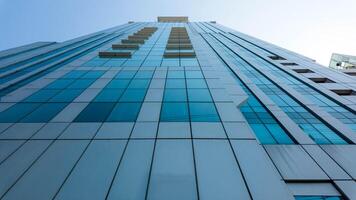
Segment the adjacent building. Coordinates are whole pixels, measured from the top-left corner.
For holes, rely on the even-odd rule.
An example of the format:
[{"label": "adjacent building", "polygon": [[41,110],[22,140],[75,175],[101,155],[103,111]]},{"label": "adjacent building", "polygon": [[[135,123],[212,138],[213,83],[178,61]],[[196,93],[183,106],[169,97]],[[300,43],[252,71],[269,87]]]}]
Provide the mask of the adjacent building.
[{"label": "adjacent building", "polygon": [[356,56],[354,56],[339,54],[333,53],[330,62],[329,67],[334,69],[339,70],[351,76],[356,76]]},{"label": "adjacent building", "polygon": [[339,54],[333,53],[330,62],[329,67],[335,69],[356,69],[356,56],[354,56]]},{"label": "adjacent building", "polygon": [[33,200],[66,199],[180,200],[196,199],[207,200],[305,200],[310,199],[327,200],[356,199],[356,81],[354,77],[322,66],[303,56],[221,25],[215,22],[190,22],[187,17],[159,17],[157,22],[130,22],[126,24],[64,42],[40,42],[0,52],[0,199],[8,200],[29,199]]}]

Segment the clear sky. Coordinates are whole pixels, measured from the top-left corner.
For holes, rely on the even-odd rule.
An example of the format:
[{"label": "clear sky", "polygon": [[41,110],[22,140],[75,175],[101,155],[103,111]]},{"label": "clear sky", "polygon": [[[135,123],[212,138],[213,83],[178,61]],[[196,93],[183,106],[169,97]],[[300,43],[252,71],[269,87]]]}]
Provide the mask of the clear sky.
[{"label": "clear sky", "polygon": [[327,66],[332,52],[356,55],[356,0],[242,0],[125,0],[0,0],[0,50],[9,48],[37,41],[62,41],[124,23],[130,20],[139,21],[151,21],[156,20],[156,16],[169,16],[180,15],[189,16],[191,21],[209,21],[214,20],[229,27],[297,52],[314,59]]}]

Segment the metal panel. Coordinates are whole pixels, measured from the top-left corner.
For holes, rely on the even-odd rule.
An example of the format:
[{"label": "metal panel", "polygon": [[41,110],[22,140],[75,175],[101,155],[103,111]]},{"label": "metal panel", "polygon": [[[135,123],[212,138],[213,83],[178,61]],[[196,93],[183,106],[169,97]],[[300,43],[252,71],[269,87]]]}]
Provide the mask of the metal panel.
[{"label": "metal panel", "polygon": [[351,175],[353,179],[356,179],[356,161],[355,157],[356,149],[356,145],[325,145],[321,146],[326,152],[327,153],[350,175]]},{"label": "metal panel", "polygon": [[161,122],[160,124],[159,122],[158,138],[191,138],[190,125],[188,122]]},{"label": "metal panel", "polygon": [[131,138],[155,138],[157,133],[158,122],[136,122],[134,128],[132,132]]},{"label": "metal panel", "polygon": [[23,146],[8,158],[5,162],[0,165],[0,175],[1,179],[0,190],[0,196],[2,196],[16,181],[26,171],[28,167],[30,167],[32,163],[36,161],[37,157],[47,148],[51,141],[47,140],[37,140],[31,141],[26,142]]},{"label": "metal panel", "polygon": [[63,199],[70,200],[85,199],[87,200],[104,199],[109,188],[122,155],[126,142],[125,140],[96,140],[91,143],[61,188],[57,194],[55,199]]},{"label": "metal panel", "polygon": [[0,139],[28,139],[34,135],[44,124],[45,123],[16,123],[16,124],[12,126],[2,133],[1,132]]},{"label": "metal panel", "polygon": [[54,139],[58,137],[68,125],[70,123],[48,123],[40,129],[32,138],[33,139]]},{"label": "metal panel", "polygon": [[303,147],[306,151],[317,163],[331,179],[351,179],[351,177],[333,160],[318,146],[316,145],[304,145]]},{"label": "metal panel", "polygon": [[304,196],[302,195],[309,196],[315,196],[313,195],[322,196],[340,196],[340,194],[336,189],[331,183],[289,183],[287,184],[290,190],[293,194],[294,195],[299,195]]},{"label": "metal panel", "polygon": [[194,140],[194,148],[195,154],[198,184],[200,199],[209,200],[218,200],[216,199],[232,200],[241,199],[246,200],[251,199],[239,168],[228,141],[224,140]]},{"label": "metal panel", "polygon": [[277,199],[290,200],[294,199],[291,193],[288,192],[286,185],[281,178],[277,171],[274,167],[272,163],[268,158],[268,156],[261,146],[254,140],[232,140],[231,142],[235,153],[241,168],[241,170],[245,178],[251,194],[254,200]]},{"label": "metal panel", "polygon": [[301,146],[295,145],[265,145],[265,148],[275,165],[278,169],[284,179],[287,180],[329,180],[328,176],[321,169],[303,149]]},{"label": "metal panel", "polygon": [[0,140],[0,163],[1,163],[12,153],[20,147],[20,145],[24,143],[26,141],[24,140]]},{"label": "metal panel", "polygon": [[60,135],[59,139],[89,139],[93,138],[97,131],[101,125],[101,123],[71,123],[65,131]]},{"label": "metal panel", "polygon": [[130,140],[122,160],[116,176],[114,180],[111,188],[108,195],[109,200],[123,199],[138,200],[145,199],[145,197],[151,164],[151,162],[154,144],[154,140]]},{"label": "metal panel", "polygon": [[158,140],[155,148],[154,159],[152,165],[151,174],[148,191],[147,192],[147,199],[152,200],[168,200],[166,199],[175,200],[188,199],[190,200],[197,199],[197,191],[194,167],[194,163],[191,140]]},{"label": "metal panel", "polygon": [[354,181],[335,181],[336,186],[340,189],[345,196],[346,196],[351,200],[355,200],[356,198],[356,182]]},{"label": "metal panel", "polygon": [[20,199],[34,199],[38,200],[43,199],[52,199],[55,194],[65,179],[83,151],[89,142],[85,140],[78,141],[74,140],[70,141],[66,140],[57,140],[40,158],[22,177],[6,194],[3,198],[7,200]]},{"label": "metal panel", "polygon": [[131,131],[133,127],[134,123],[126,122],[105,122],[107,123],[103,123],[103,124],[98,131],[95,137],[97,139],[117,139],[121,138],[122,139],[126,139],[130,137]]}]

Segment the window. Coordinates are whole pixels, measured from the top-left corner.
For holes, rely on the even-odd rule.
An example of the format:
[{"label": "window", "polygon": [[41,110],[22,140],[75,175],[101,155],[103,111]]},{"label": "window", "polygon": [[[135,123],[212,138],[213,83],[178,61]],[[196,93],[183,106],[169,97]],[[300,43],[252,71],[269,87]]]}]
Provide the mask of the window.
[{"label": "window", "polygon": [[121,96],[123,92],[123,89],[104,89],[95,97],[94,102],[114,102],[118,101]]},{"label": "window", "polygon": [[294,71],[298,73],[315,73],[313,71],[309,69],[300,68],[298,69],[291,69]]},{"label": "window", "polygon": [[60,92],[52,98],[51,97],[50,102],[71,102],[78,96],[82,93],[84,89],[65,89]]},{"label": "window", "polygon": [[185,80],[186,79],[167,79],[166,82],[166,88],[184,88],[186,87]]},{"label": "window", "polygon": [[184,89],[166,89],[164,93],[164,97],[163,101],[168,102],[183,102],[187,101],[186,92],[186,90]]},{"label": "window", "polygon": [[110,81],[106,86],[106,88],[114,89],[118,89],[120,88],[125,89],[128,85],[130,81],[129,79],[114,79]]},{"label": "window", "polygon": [[190,102],[212,102],[212,97],[211,99],[210,93],[208,89],[188,89],[188,98]]},{"label": "window", "polygon": [[341,96],[352,96],[356,95],[356,92],[354,90],[350,89],[332,89],[334,90],[330,90],[337,94]]},{"label": "window", "polygon": [[185,75],[183,70],[179,71],[168,71],[167,79],[168,78],[185,78]]},{"label": "window", "polygon": [[162,106],[161,117],[161,121],[165,122],[169,122],[169,121],[173,122],[176,121],[178,122],[189,121],[188,108],[188,107],[187,103],[170,103],[164,102]]},{"label": "window", "polygon": [[323,77],[315,77],[311,78],[308,78],[311,80],[316,83],[335,83],[335,82],[327,78]]},{"label": "window", "polygon": [[146,89],[127,89],[123,94],[121,98],[120,97],[120,102],[142,102],[144,99],[146,93]]},{"label": "window", "polygon": [[141,107],[141,103],[120,103],[116,104],[108,118],[107,121],[114,122],[131,122],[136,121],[137,117]]},{"label": "window", "polygon": [[133,79],[130,83],[128,87],[128,88],[137,89],[141,89],[148,88],[150,81],[150,79]]},{"label": "window", "polygon": [[47,122],[49,121],[63,109],[67,104],[65,103],[45,103],[41,105],[38,108],[28,115],[23,119],[19,122],[28,122],[32,123]]},{"label": "window", "polygon": [[136,73],[136,71],[120,71],[116,76],[115,78],[118,79],[129,79],[133,78]]},{"label": "window", "polygon": [[187,87],[190,88],[207,88],[207,86],[204,79],[187,79]]},{"label": "window", "polygon": [[286,63],[281,63],[282,65],[287,66],[297,66],[298,64],[290,62]]},{"label": "window", "polygon": [[192,123],[193,122],[215,122],[220,121],[217,112],[213,103],[189,103],[190,113]]},{"label": "window", "polygon": [[272,56],[269,56],[269,58],[271,58],[273,60],[286,60],[286,59],[280,56],[276,55]]},{"label": "window", "polygon": [[46,102],[60,91],[58,90],[54,90],[42,89],[28,97],[24,100],[22,101],[27,102]]},{"label": "window", "polygon": [[105,120],[110,113],[112,109],[115,104],[113,103],[90,103],[76,118],[74,121],[77,122],[101,122],[105,121]]},{"label": "window", "polygon": [[4,111],[0,113],[0,122],[8,123],[12,123],[16,122],[25,116],[30,113],[37,108],[40,104],[41,103],[17,103]]}]

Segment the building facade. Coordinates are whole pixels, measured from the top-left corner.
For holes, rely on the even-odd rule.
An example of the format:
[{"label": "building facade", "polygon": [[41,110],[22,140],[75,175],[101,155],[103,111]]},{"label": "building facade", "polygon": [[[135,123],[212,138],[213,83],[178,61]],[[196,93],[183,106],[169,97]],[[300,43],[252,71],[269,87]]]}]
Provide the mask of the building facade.
[{"label": "building facade", "polygon": [[306,57],[225,27],[215,22],[189,22],[187,17],[160,17],[157,22],[132,22],[61,43],[40,42],[0,52],[0,199],[9,200],[29,199],[33,200],[66,199],[181,200],[190,199],[213,200],[287,200],[298,199],[337,200],[356,199],[356,95],[356,79],[346,74],[323,67]]}]

